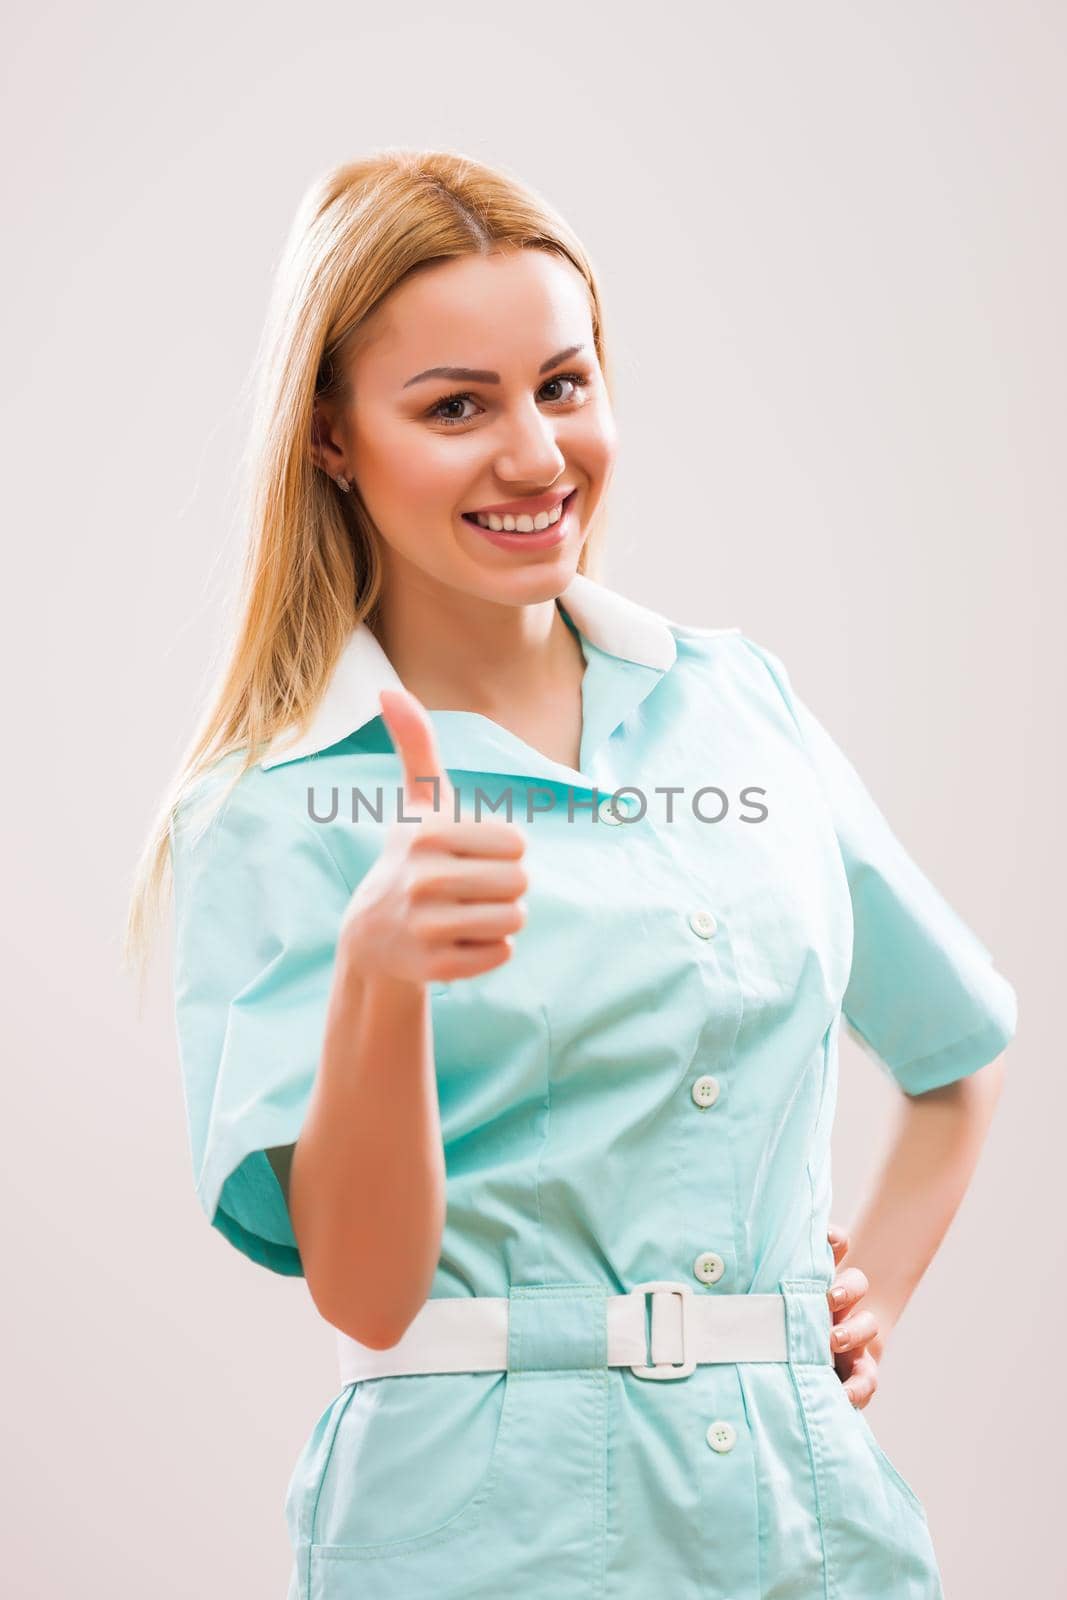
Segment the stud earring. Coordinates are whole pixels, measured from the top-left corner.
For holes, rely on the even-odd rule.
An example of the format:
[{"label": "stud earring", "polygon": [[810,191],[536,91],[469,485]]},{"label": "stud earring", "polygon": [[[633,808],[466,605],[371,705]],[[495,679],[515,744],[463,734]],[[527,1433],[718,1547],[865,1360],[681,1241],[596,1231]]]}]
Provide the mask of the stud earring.
[{"label": "stud earring", "polygon": [[335,480],[343,492],[347,493],[350,489],[350,484],[346,477],[342,475],[337,475]]}]

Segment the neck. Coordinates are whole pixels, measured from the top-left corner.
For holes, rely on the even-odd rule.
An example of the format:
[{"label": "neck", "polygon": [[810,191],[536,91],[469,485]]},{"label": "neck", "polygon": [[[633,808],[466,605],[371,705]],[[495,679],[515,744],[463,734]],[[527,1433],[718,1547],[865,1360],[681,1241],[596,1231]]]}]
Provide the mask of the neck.
[{"label": "neck", "polygon": [[525,603],[502,603],[444,588],[406,584],[389,586],[379,604],[375,633],[405,686],[417,695],[427,709],[464,709],[491,716],[509,707],[539,701],[562,686],[569,686],[584,670],[584,657],[579,639],[552,598]]}]

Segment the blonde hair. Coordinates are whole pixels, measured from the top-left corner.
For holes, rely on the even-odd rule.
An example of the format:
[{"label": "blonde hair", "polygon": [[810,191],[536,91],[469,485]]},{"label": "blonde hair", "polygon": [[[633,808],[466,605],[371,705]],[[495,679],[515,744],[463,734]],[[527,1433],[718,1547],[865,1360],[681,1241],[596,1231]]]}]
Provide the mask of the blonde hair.
[{"label": "blonde hair", "polygon": [[[382,583],[377,531],[355,487],[346,495],[314,461],[310,448],[315,398],[344,397],[345,360],[369,314],[414,270],[430,262],[488,253],[503,246],[545,249],[569,261],[587,282],[595,349],[610,397],[613,387],[603,342],[602,303],[590,262],[572,230],[539,196],[509,175],[453,152],[388,149],[333,169],[313,183],[298,207],[277,271],[253,376],[255,399],[237,514],[247,533],[236,625],[228,659],[148,835],[135,871],[123,947],[123,966],[137,964],[142,980],[150,944],[149,925],[169,884],[169,835],[174,812],[209,768],[238,751],[231,788],[258,759],[277,732],[296,723],[305,728],[351,631],[364,618],[373,623]],[[599,528],[589,530],[577,569],[594,576],[600,548]]]}]

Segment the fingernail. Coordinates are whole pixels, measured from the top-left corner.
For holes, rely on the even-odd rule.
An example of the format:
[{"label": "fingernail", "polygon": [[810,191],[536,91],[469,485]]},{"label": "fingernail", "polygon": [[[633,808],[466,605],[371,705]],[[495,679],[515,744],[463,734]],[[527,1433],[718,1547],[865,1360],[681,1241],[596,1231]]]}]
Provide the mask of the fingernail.
[{"label": "fingernail", "polygon": [[838,1327],[833,1330],[832,1335],[834,1342],[839,1349],[847,1346],[850,1341],[850,1335],[848,1330],[842,1327]]},{"label": "fingernail", "polygon": [[846,1292],[842,1286],[831,1290],[831,1299],[835,1305],[840,1305],[844,1303],[846,1296]]}]

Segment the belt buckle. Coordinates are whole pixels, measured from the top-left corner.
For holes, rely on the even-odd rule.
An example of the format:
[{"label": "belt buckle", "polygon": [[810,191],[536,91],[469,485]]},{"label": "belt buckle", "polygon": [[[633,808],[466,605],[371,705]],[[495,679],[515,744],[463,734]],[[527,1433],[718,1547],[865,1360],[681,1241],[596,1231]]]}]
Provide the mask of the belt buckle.
[{"label": "belt buckle", "polygon": [[686,1283],[666,1280],[649,1280],[633,1286],[631,1293],[648,1293],[654,1291],[667,1291],[680,1295],[682,1303],[682,1335],[683,1359],[681,1363],[657,1363],[650,1365],[632,1364],[630,1369],[636,1376],[657,1380],[681,1378],[691,1375],[696,1369],[696,1357],[689,1355],[691,1326],[689,1318],[689,1309],[692,1304],[693,1292],[691,1286]]}]

